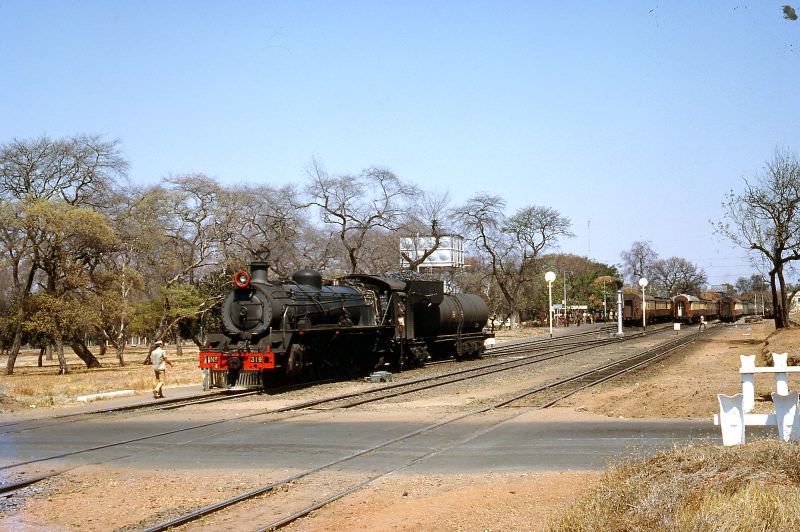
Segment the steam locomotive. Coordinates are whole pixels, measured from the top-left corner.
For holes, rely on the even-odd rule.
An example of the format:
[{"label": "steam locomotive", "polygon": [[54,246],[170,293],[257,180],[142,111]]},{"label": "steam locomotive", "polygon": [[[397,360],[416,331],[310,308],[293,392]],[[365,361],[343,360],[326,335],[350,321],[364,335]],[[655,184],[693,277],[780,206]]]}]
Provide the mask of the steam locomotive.
[{"label": "steam locomotive", "polygon": [[331,377],[350,377],[380,369],[398,370],[422,365],[429,359],[480,357],[484,350],[484,341],[494,335],[483,331],[489,317],[489,308],[479,296],[472,294],[446,294],[442,281],[423,279],[403,279],[389,276],[351,275],[338,279],[335,284],[323,284],[320,273],[313,270],[298,270],[289,282],[272,283],[267,280],[267,266],[263,263],[252,263],[249,273],[243,270],[234,275],[234,287],[226,296],[222,304],[222,331],[210,335],[198,358],[205,375],[204,387],[248,388],[267,387],[289,382]]}]

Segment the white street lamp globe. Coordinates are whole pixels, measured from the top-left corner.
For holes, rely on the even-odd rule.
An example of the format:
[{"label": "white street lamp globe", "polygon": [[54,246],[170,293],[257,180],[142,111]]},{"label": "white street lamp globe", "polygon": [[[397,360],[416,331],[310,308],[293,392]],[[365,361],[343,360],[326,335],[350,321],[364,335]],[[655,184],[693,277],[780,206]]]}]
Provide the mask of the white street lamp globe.
[{"label": "white street lamp globe", "polygon": [[647,279],[643,277],[638,281],[638,283],[640,287],[645,288],[648,284],[649,283]]},{"label": "white street lamp globe", "polygon": [[556,275],[553,271],[550,271],[546,272],[545,277],[546,282],[551,283],[556,280]]}]

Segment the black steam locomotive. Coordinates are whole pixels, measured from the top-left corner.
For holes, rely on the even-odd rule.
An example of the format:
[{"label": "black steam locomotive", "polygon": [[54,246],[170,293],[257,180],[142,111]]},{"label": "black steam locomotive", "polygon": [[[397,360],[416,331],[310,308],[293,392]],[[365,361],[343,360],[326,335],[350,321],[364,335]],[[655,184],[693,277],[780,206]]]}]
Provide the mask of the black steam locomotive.
[{"label": "black steam locomotive", "polygon": [[429,359],[478,357],[483,353],[485,340],[493,335],[483,331],[489,315],[488,307],[479,296],[472,294],[445,294],[443,282],[434,280],[393,278],[389,276],[351,275],[339,279],[332,285],[324,285],[320,273],[313,270],[298,270],[290,281],[277,284],[267,282],[267,264],[255,263],[251,265],[252,276],[243,270],[234,275],[235,288],[227,294],[222,305],[222,332],[208,335],[207,345],[200,352],[200,367],[206,371],[205,387],[264,387],[286,382],[328,377],[349,377],[379,369],[399,370],[424,364]]}]

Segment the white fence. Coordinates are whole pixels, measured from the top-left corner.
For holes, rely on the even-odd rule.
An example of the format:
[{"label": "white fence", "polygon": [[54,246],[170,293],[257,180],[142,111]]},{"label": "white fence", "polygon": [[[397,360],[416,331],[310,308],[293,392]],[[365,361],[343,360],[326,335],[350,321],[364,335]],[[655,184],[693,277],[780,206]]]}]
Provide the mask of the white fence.
[{"label": "white fence", "polygon": [[[787,366],[788,353],[772,353],[773,367],[755,367],[755,355],[740,355],[742,392],[731,397],[719,393],[720,414],[714,416],[714,423],[721,426],[723,442],[726,446],[742,444],[745,442],[745,427],[775,425],[778,430],[778,437],[785,441],[794,441],[800,439],[800,416],[798,416],[798,392],[788,392],[788,374],[800,372],[800,366]],[[759,374],[774,374],[775,390],[771,395],[774,406],[774,414],[750,414],[755,404],[755,377]]]}]

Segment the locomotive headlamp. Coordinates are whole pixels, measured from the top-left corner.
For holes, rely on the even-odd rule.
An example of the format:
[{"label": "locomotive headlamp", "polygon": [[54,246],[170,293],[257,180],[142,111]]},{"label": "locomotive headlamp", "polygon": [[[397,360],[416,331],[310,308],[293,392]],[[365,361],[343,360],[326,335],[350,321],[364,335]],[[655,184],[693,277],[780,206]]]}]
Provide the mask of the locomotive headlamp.
[{"label": "locomotive headlamp", "polygon": [[246,271],[242,270],[235,273],[234,276],[234,284],[239,288],[245,288],[249,286],[251,279],[250,275]]}]

